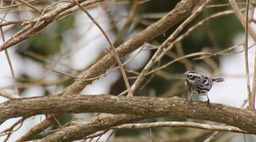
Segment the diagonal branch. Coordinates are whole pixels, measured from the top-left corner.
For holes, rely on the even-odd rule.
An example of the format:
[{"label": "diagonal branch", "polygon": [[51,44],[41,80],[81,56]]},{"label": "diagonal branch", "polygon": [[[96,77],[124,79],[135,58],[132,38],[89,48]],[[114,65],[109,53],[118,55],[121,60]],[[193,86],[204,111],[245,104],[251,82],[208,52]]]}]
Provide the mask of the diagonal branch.
[{"label": "diagonal branch", "polygon": [[[177,4],[175,8],[167,14],[161,19],[155,23],[149,26],[143,31],[139,33],[118,47],[117,46],[116,52],[120,58],[124,57],[124,56],[129,54],[142,46],[144,43],[149,41],[160,35],[165,33],[168,29],[172,27],[179,22],[185,18],[190,15],[196,5],[197,0],[182,0],[181,2]],[[91,81],[90,78],[94,78],[98,76],[103,75],[110,67],[116,63],[116,61],[112,53],[108,53],[99,60],[83,73],[83,77],[74,83],[62,92],[66,95],[67,94],[76,94],[81,92],[84,87],[92,83],[92,79]]]},{"label": "diagonal branch", "polygon": [[[44,14],[34,20],[28,21],[26,26],[15,34],[1,45],[0,46],[0,52],[6,49],[11,46],[15,45],[35,35],[39,33],[46,27],[52,23],[53,23],[54,20],[58,20],[62,18],[67,16],[74,11],[74,7],[77,5],[73,3],[69,3],[59,7],[54,10]],[[105,0],[90,0],[86,1],[82,0],[77,1],[79,2],[84,6],[92,5],[93,4],[104,1]]]}]

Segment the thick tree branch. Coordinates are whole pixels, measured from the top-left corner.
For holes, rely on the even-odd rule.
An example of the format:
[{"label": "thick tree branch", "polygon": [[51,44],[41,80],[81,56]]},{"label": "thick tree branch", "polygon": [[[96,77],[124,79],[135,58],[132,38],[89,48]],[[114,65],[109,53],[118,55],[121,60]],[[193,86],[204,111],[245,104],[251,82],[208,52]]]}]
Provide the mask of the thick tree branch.
[{"label": "thick tree branch", "polygon": [[73,140],[83,139],[85,137],[89,135],[93,134],[102,130],[107,130],[114,126],[117,126],[125,123],[130,122],[141,120],[144,118],[147,118],[144,116],[140,116],[128,114],[111,115],[107,114],[109,115],[102,115],[95,117],[89,121],[87,122],[83,122],[78,125],[74,125],[62,128],[63,129],[60,129],[54,133],[51,134],[38,141],[39,142],[69,142]]},{"label": "thick tree branch", "polygon": [[[175,117],[208,120],[226,124],[237,127],[249,133],[256,134],[256,112],[251,110],[243,109],[217,104],[212,104],[210,108],[204,102],[194,102],[190,104],[185,100],[177,97],[169,98],[138,97],[129,97],[119,96],[119,97],[107,95],[77,95],[75,96],[61,96],[40,97],[21,99],[16,99],[0,104],[1,115],[0,120],[2,122],[10,118],[21,116],[27,117],[38,114],[53,114],[66,113],[99,112],[117,114],[128,114],[126,115],[106,115],[106,119],[104,116],[104,124],[98,124],[103,127],[97,126],[97,131],[123,123],[123,121],[128,122],[145,118],[154,117],[165,117],[170,116]],[[80,131],[84,131],[84,128],[79,126],[71,126],[68,128],[79,127]],[[88,131],[87,135],[96,132],[95,128],[94,131]],[[104,126],[106,122],[108,125]],[[91,126],[92,125],[88,125],[87,128]],[[110,118],[111,121],[107,122]],[[116,120],[112,120],[112,119],[116,118]]]}]

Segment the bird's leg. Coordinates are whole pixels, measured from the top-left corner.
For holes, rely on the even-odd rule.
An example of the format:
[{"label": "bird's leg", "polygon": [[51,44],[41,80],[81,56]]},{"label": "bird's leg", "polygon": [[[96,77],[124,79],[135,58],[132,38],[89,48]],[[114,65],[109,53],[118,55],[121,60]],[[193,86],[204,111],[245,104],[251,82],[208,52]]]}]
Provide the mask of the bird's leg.
[{"label": "bird's leg", "polygon": [[207,94],[206,93],[207,99],[207,106],[210,107],[210,100]]},{"label": "bird's leg", "polygon": [[192,99],[194,95],[193,92],[190,96],[189,101],[192,102]]}]

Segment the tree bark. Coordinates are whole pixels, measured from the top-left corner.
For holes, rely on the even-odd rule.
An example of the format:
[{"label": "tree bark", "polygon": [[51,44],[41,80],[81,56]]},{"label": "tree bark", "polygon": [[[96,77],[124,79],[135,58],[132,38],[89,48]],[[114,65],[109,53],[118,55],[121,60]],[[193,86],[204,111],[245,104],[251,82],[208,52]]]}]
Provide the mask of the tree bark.
[{"label": "tree bark", "polygon": [[[204,120],[208,120],[226,124],[237,127],[249,133],[256,134],[256,112],[251,110],[243,109],[217,104],[213,104],[209,107],[205,102],[195,102],[189,103],[185,100],[177,97],[167,98],[145,97],[132,97],[104,95],[80,95],[76,94],[75,96],[53,96],[16,99],[0,104],[1,115],[0,120],[2,122],[8,119],[20,116],[24,116],[26,117],[39,114],[48,114],[71,113],[79,113],[96,112],[116,114],[119,115],[106,115],[97,117],[88,122],[84,122],[78,125],[64,128],[44,139],[47,140],[54,140],[68,141],[76,139],[110,127],[133,121],[154,117],[169,117],[190,118]],[[76,132],[82,133],[84,134],[77,136]]]}]

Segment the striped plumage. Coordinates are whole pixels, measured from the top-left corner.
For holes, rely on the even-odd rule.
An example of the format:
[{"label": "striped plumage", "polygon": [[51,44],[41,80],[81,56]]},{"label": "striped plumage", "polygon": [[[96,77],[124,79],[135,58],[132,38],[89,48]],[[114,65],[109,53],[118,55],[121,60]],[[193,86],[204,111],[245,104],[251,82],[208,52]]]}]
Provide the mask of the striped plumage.
[{"label": "striped plumage", "polygon": [[185,84],[188,91],[191,95],[191,96],[189,100],[191,101],[193,96],[196,95],[206,95],[208,100],[208,103],[210,103],[210,102],[209,98],[207,94],[210,90],[212,87],[213,83],[217,82],[221,82],[225,80],[222,78],[212,78],[208,76],[204,75],[201,75],[194,71],[188,71],[184,73],[185,79]]}]

